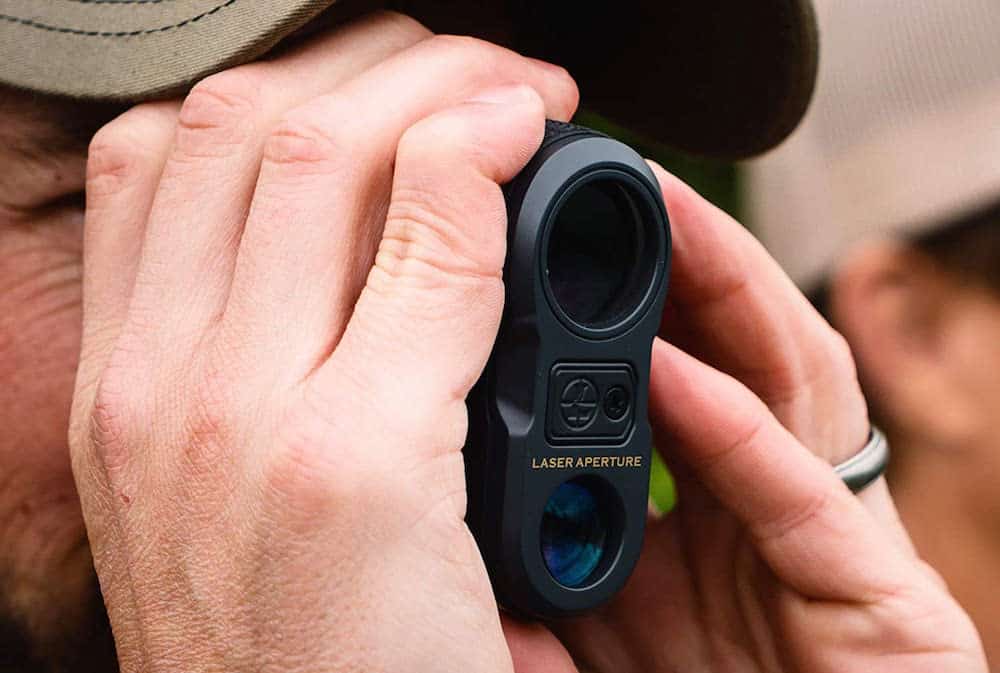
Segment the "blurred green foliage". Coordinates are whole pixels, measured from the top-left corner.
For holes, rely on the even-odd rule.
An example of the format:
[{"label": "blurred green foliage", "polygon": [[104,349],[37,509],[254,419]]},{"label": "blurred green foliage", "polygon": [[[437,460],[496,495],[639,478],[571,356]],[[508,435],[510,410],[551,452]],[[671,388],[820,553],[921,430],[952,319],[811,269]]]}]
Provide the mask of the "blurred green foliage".
[{"label": "blurred green foliage", "polygon": [[671,511],[676,503],[676,491],[674,481],[671,475],[659,454],[654,451],[650,477],[650,499],[658,512],[665,513]]},{"label": "blurred green foliage", "polygon": [[[741,203],[737,167],[732,163],[691,157],[631,132],[594,113],[582,111],[575,117],[574,122],[600,131],[630,145],[646,157],[652,159],[694,188],[707,199],[739,219]],[[676,493],[674,481],[659,455],[655,451],[651,468],[650,497],[657,510],[663,513],[669,512],[676,504]]]},{"label": "blurred green foliage", "polygon": [[631,146],[644,156],[653,160],[691,186],[703,196],[738,219],[741,207],[737,168],[734,163],[694,157],[676,151],[662,144],[636,134],[611,122],[602,116],[583,110],[574,118],[574,122],[598,130]]}]

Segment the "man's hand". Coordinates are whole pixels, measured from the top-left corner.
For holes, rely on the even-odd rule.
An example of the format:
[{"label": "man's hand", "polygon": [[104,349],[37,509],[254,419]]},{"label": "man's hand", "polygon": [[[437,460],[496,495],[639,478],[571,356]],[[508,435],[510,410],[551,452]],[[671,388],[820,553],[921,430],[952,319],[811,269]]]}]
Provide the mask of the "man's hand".
[{"label": "man's hand", "polygon": [[576,87],[564,71],[472,39],[431,37],[418,24],[396,15],[379,15],[300,47],[288,54],[207,78],[182,101],[139,105],[102,130],[91,144],[85,231],[85,327],[71,432],[73,462],[99,577],[115,633],[122,671],[510,671],[511,664],[485,568],[463,519],[466,499],[461,450],[467,430],[464,398],[485,364],[502,312],[506,214],[500,186],[521,169],[540,144],[545,116],[568,120],[577,103]]},{"label": "man's hand", "polygon": [[[985,673],[985,658],[975,629],[934,572],[917,558],[899,522],[883,479],[856,497],[838,479],[829,465],[850,458],[866,441],[869,424],[851,355],[842,338],[818,315],[757,242],[741,226],[655,165],[671,219],[675,256],[663,336],[654,344],[649,411],[658,446],[678,480],[678,507],[668,515],[650,520],[642,558],[624,591],[602,612],[553,626],[562,643],[540,629],[507,623],[518,673],[673,673],[678,671],[761,673]],[[534,668],[538,652],[545,652],[547,666]]]}]

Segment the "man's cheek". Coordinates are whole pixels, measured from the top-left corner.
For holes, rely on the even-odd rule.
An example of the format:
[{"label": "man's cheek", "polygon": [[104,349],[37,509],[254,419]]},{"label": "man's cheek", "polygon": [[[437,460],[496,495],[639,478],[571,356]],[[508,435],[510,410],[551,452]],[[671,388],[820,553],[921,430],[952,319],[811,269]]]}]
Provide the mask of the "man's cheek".
[{"label": "man's cheek", "polygon": [[81,306],[81,258],[76,217],[68,217],[59,222],[39,221],[10,227],[0,224],[0,483],[0,515],[10,512],[43,493],[44,488],[60,503],[55,509],[72,512],[79,510],[78,503],[65,503],[66,495],[74,493],[66,436],[80,340]]},{"label": "man's cheek", "polygon": [[12,460],[24,464],[35,462],[51,466],[68,465],[66,434],[72,391],[79,351],[81,314],[81,284],[79,259],[73,252],[23,247],[12,256],[4,256],[5,265],[0,271],[0,428],[0,467]]},{"label": "man's cheek", "polygon": [[72,622],[79,605],[73,605],[90,587],[93,575],[79,503],[71,472],[66,436],[80,340],[81,306],[81,263],[73,217],[61,229],[50,223],[30,223],[22,227],[0,227],[0,544],[1,611],[27,624],[34,637],[56,636],[60,623]]}]

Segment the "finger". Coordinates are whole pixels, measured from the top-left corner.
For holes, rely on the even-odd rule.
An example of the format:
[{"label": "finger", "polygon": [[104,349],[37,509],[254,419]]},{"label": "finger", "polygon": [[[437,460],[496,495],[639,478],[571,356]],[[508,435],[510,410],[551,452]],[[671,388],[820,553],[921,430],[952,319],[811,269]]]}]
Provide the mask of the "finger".
[{"label": "finger", "polygon": [[[297,324],[297,338],[313,340],[301,349],[307,359],[297,369],[305,375],[327,356],[339,338],[370,269],[385,219],[395,151],[403,132],[420,119],[464,100],[478,90],[507,83],[524,83],[538,91],[550,116],[569,118],[578,102],[575,85],[564,70],[525,58],[496,46],[464,38],[438,37],[406,50],[331,94],[289,114],[269,141],[254,202],[242,243],[227,318],[242,335],[253,331],[253,326],[276,325],[282,328],[263,335],[271,349],[287,352],[284,325]],[[428,179],[412,182],[414,190],[437,191]],[[470,146],[469,153],[482,154],[482,150]],[[289,226],[295,227],[295,236],[288,236]],[[296,363],[284,362],[290,372]]]},{"label": "finger", "polygon": [[760,400],[738,382],[658,339],[654,343],[649,415],[661,449],[668,448],[670,458],[683,462],[715,497],[747,527],[762,556],[776,574],[806,596],[817,599],[872,602],[901,589],[912,572],[912,565],[824,461],[810,453],[775,419]]},{"label": "finger", "polygon": [[77,397],[86,397],[86,390],[92,387],[119,335],[133,289],[146,222],[171,142],[180,104],[172,101],[142,105],[132,108],[101,129],[89,143],[84,238],[83,323],[79,377]]},{"label": "finger", "polygon": [[[653,163],[670,217],[673,249],[670,295],[664,321],[664,333],[686,350],[745,383],[800,440],[829,459],[839,462],[853,455],[864,445],[869,431],[866,405],[855,380],[853,361],[844,341],[820,316],[756,239],[729,215],[709,203],[682,182]],[[844,413],[816,419],[816,408],[838,408]]]},{"label": "finger", "polygon": [[514,673],[578,673],[578,670],[569,654],[554,634],[541,624],[518,621],[507,615],[500,615],[504,633],[513,661]]},{"label": "finger", "polygon": [[370,66],[428,36],[427,30],[408,19],[392,14],[377,14],[316,39],[278,59],[247,64],[212,76],[197,84],[182,104],[173,144],[152,209],[143,249],[135,302],[143,312],[155,305],[160,326],[183,325],[185,334],[176,334],[180,330],[161,329],[175,350],[184,336],[199,337],[199,327],[220,313],[231,281],[233,263],[259,168],[261,149],[270,129],[287,110],[331,90]]},{"label": "finger", "polygon": [[[500,185],[510,180],[526,163],[539,146],[544,132],[544,105],[534,90],[526,85],[486,91],[480,98],[430,116],[409,129],[399,143],[391,204],[375,264],[338,348],[306,384],[320,407],[328,410],[337,426],[365,433],[387,433],[381,444],[391,456],[426,457],[460,450],[465,437],[465,396],[483,369],[498,327],[504,298],[502,271],[506,247],[506,211]],[[405,446],[396,441],[401,435],[410,438]],[[365,400],[378,400],[377,408],[366,405]]]}]

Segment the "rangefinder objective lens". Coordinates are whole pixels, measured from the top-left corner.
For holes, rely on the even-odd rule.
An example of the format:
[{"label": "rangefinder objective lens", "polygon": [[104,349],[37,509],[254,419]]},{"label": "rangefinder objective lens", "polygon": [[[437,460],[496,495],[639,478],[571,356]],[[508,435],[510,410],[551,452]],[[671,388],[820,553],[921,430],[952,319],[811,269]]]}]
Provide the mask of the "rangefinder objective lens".
[{"label": "rangefinder objective lens", "polygon": [[582,586],[590,580],[601,563],[608,544],[609,532],[608,515],[600,493],[595,492],[595,482],[582,478],[566,482],[557,487],[545,505],[541,528],[541,543],[542,553],[546,566],[554,579],[564,586],[573,588]]}]

